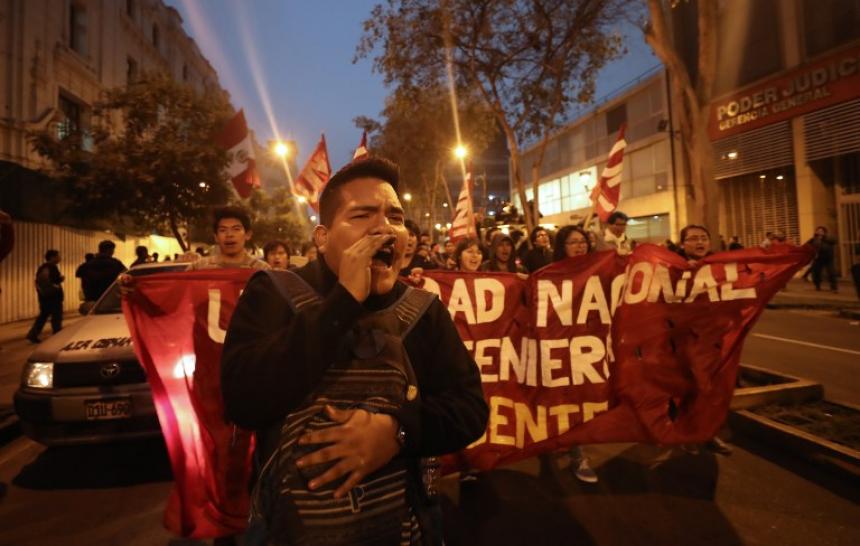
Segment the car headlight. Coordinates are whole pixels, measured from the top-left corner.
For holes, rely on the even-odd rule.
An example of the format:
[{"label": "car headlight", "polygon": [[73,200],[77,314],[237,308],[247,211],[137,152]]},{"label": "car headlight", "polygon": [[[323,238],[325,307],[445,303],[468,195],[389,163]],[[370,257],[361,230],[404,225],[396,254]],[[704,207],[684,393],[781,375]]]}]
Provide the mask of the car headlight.
[{"label": "car headlight", "polygon": [[42,388],[49,389],[53,387],[53,368],[54,364],[51,362],[28,362],[24,369],[23,378],[22,382],[25,386],[35,388]]}]

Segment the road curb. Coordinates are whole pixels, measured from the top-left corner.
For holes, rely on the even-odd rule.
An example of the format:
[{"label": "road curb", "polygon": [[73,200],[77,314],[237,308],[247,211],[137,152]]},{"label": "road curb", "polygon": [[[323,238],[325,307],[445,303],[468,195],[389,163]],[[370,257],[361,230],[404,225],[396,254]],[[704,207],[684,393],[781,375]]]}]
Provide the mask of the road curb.
[{"label": "road curb", "polygon": [[731,411],[729,418],[729,423],[732,430],[776,446],[780,446],[793,453],[811,462],[828,468],[853,480],[860,480],[860,452],[843,445],[837,444],[795,428],[754,413],[748,410]]},{"label": "road curb", "polygon": [[798,403],[815,400],[821,400],[824,396],[824,390],[822,385],[813,381],[798,377],[776,372],[765,368],[742,364],[741,371],[742,375],[750,376],[765,384],[761,386],[736,388],[731,401],[730,407],[731,411],[740,410],[776,403]]}]

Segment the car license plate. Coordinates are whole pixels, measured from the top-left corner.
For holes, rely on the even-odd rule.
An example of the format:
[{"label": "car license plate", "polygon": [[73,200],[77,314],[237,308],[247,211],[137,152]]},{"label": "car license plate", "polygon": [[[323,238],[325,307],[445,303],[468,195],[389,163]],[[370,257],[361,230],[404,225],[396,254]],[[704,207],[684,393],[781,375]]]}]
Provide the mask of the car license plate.
[{"label": "car license plate", "polygon": [[86,420],[100,420],[121,419],[131,417],[131,399],[128,397],[115,399],[87,401],[85,402]]}]

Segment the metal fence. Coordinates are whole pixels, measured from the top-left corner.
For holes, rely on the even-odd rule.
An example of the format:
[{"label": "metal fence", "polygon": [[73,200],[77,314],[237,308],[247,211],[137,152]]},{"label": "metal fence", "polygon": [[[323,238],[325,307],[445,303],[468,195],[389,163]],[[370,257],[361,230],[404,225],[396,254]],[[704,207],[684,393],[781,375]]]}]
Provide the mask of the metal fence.
[{"label": "metal fence", "polygon": [[112,240],[116,245],[115,257],[128,266],[135,260],[135,247],[139,245],[147,246],[150,252],[158,252],[161,257],[181,253],[178,242],[172,238],[155,235],[144,237],[130,237],[120,240],[113,234],[102,231],[85,230],[53,225],[14,221],[15,245],[11,253],[0,265],[0,323],[32,318],[39,314],[38,302],[34,286],[35,272],[43,262],[46,250],[55,249],[60,252],[61,260],[59,267],[65,277],[64,288],[65,296],[64,311],[77,310],[81,302],[80,280],[75,277],[75,270],[83,262],[86,253],[96,253],[99,241]]}]

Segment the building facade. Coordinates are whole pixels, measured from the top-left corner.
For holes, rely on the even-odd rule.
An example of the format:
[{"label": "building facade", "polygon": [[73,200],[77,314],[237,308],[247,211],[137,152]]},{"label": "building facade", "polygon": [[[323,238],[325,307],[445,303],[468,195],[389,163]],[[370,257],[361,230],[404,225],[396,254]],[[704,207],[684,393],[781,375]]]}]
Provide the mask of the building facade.
[{"label": "building facade", "polygon": [[104,90],[128,84],[145,72],[161,71],[200,90],[221,90],[216,72],[183,29],[179,13],[159,0],[0,0],[0,142],[0,161],[32,169],[38,168],[43,162],[27,143],[27,131],[56,127],[59,136],[73,127],[86,127],[93,106]]},{"label": "building facade", "polygon": [[[718,32],[718,61],[715,95],[710,114],[710,134],[715,150],[715,176],[721,185],[720,220],[720,233],[727,238],[736,234],[746,247],[759,243],[768,231],[782,230],[793,243],[809,241],[817,226],[825,226],[839,240],[838,266],[843,276],[860,256],[860,28],[860,4],[853,0],[722,0]],[[591,209],[587,194],[599,174],[619,126],[626,121],[628,146],[624,159],[620,209],[634,218],[628,231],[637,240],[659,242],[667,238],[676,239],[680,228],[687,223],[686,184],[679,169],[684,144],[672,129],[670,101],[665,72],[645,76],[590,113],[579,118],[554,135],[548,147],[540,179],[538,200],[544,223],[562,224],[579,221]],[[696,63],[695,2],[681,3],[674,13],[677,40],[689,63]],[[522,165],[529,165],[534,149],[526,151]]]}]

